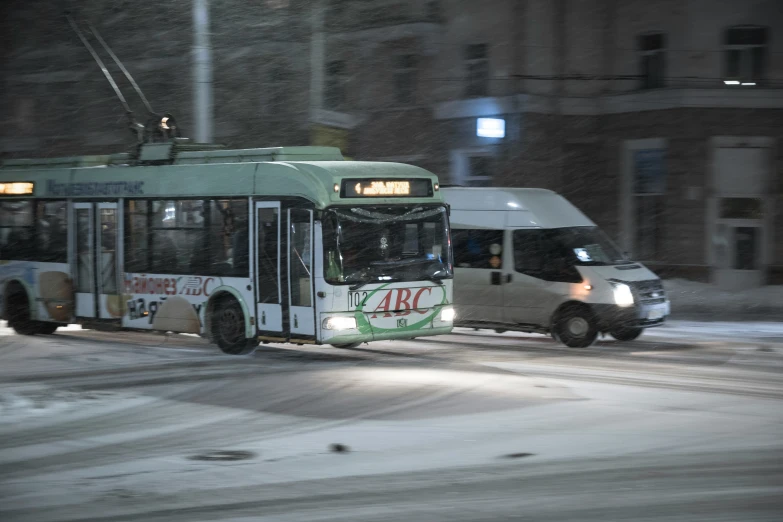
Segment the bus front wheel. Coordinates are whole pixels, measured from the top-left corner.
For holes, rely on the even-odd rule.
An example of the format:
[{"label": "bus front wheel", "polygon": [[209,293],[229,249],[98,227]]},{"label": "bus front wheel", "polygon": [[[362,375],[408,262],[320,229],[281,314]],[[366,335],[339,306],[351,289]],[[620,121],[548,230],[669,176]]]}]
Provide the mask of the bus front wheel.
[{"label": "bus front wheel", "polygon": [[243,311],[239,303],[233,298],[224,298],[216,304],[212,320],[213,340],[224,353],[231,355],[243,355],[251,353],[258,345],[257,339],[248,339],[245,335],[245,323]]},{"label": "bus front wheel", "polygon": [[355,342],[353,343],[345,343],[333,344],[334,347],[344,349],[351,349],[359,347],[362,343],[360,342]]}]

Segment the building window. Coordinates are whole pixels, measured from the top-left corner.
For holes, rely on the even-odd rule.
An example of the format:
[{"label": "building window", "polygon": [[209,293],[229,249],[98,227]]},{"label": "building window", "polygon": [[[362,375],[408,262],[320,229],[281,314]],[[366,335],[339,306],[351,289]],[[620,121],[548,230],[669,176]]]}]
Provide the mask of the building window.
[{"label": "building window", "polygon": [[274,9],[281,9],[289,7],[289,0],[266,0],[265,3],[267,8]]},{"label": "building window", "polygon": [[37,118],[36,102],[36,98],[21,98],[14,105],[16,116],[16,126],[19,133],[32,133],[35,131]]},{"label": "building window", "polygon": [[327,68],[326,97],[326,103],[327,109],[334,109],[342,107],[345,102],[345,93],[346,73],[344,61],[333,61],[328,63]]},{"label": "building window", "polygon": [[431,0],[426,3],[426,10],[425,15],[427,20],[431,22],[442,22],[442,17],[441,4],[439,0]]},{"label": "building window", "polygon": [[464,57],[466,72],[466,96],[472,97],[487,96],[489,92],[489,65],[487,44],[473,44],[465,46]]},{"label": "building window", "polygon": [[325,18],[325,25],[330,28],[339,28],[343,25],[345,18],[345,4],[344,0],[330,0],[327,6]]},{"label": "building window", "polygon": [[465,181],[466,186],[481,187],[488,187],[492,186],[492,171],[494,162],[492,156],[470,156],[468,159],[468,171]]},{"label": "building window", "polygon": [[267,71],[267,113],[270,115],[279,114],[285,111],[288,100],[289,92],[289,88],[286,68],[280,63],[275,63],[270,65]]},{"label": "building window", "polygon": [[724,82],[729,85],[737,85],[752,86],[758,84],[764,77],[766,62],[768,35],[767,29],[763,27],[745,26],[740,26],[727,29],[724,42],[725,50],[725,77]]},{"label": "building window", "polygon": [[635,228],[635,248],[633,253],[636,258],[649,261],[660,259],[663,234],[663,216],[666,187],[665,150],[661,149],[634,150],[633,157],[633,186],[635,214],[634,218]]},{"label": "building window", "polygon": [[394,84],[395,92],[395,102],[402,104],[410,104],[415,103],[416,93],[417,74],[416,65],[416,56],[412,55],[400,55],[395,58]]},{"label": "building window", "polygon": [[640,65],[641,89],[647,89],[661,88],[665,86],[666,71],[665,54],[665,37],[663,33],[654,33],[638,36],[638,49],[640,60]]}]

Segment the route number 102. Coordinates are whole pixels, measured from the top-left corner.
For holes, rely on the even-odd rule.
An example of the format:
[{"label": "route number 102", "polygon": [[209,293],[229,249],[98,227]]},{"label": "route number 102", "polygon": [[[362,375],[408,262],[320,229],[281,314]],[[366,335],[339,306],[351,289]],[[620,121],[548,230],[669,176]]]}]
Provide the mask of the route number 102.
[{"label": "route number 102", "polygon": [[361,292],[348,292],[349,306],[350,309],[355,309],[365,304],[368,297],[368,292],[365,291]]}]

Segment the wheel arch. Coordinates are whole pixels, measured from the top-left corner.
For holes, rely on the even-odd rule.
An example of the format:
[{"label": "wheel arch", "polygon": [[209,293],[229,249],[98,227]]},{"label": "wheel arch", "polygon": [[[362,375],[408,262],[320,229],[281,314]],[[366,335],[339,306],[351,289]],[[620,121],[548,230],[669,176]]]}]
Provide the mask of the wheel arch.
[{"label": "wheel arch", "polygon": [[546,326],[551,330],[559,317],[565,310],[572,308],[580,308],[587,311],[595,317],[595,312],[589,304],[578,300],[570,299],[560,304],[551,315],[549,318],[549,324]]},{"label": "wheel arch", "polygon": [[245,337],[250,338],[255,337],[255,324],[252,320],[252,315],[243,297],[235,288],[228,286],[220,286],[214,290],[207,303],[204,315],[204,327],[205,333],[208,339],[212,340],[212,318],[215,308],[220,301],[229,298],[233,298],[239,303],[242,310],[245,324]]},{"label": "wheel arch", "polygon": [[11,296],[21,292],[27,297],[29,306],[30,319],[34,320],[38,319],[38,311],[36,306],[33,306],[36,302],[33,291],[27,283],[20,279],[17,278],[9,280],[4,286],[3,291],[3,297],[0,310],[0,318],[7,320],[8,318],[9,300]]}]

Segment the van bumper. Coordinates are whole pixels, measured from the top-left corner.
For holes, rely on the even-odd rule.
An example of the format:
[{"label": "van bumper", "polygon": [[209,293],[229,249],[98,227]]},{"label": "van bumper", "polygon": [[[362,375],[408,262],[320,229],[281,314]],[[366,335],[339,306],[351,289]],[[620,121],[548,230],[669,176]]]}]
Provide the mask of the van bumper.
[{"label": "van bumper", "polygon": [[663,302],[650,304],[640,303],[630,307],[621,307],[611,304],[593,304],[592,307],[598,322],[599,329],[602,331],[610,331],[618,327],[633,328],[644,328],[658,326],[662,325],[670,314],[670,302],[667,300]]}]

